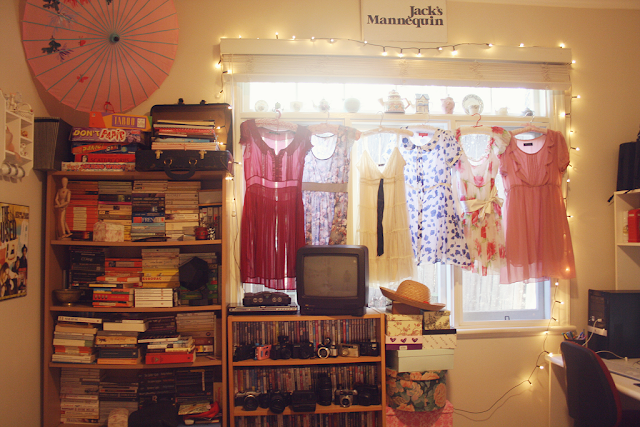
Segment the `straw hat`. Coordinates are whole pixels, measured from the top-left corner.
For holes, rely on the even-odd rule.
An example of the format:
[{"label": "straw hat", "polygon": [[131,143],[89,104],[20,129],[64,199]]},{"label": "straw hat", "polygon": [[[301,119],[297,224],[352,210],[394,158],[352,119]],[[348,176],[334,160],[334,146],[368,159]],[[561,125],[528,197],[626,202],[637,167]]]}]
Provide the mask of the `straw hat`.
[{"label": "straw hat", "polygon": [[384,287],[380,287],[382,294],[388,298],[394,301],[405,304],[425,310],[435,311],[440,310],[445,307],[445,304],[439,303],[430,303],[430,290],[426,285],[412,280],[406,280],[401,282],[396,291]]}]

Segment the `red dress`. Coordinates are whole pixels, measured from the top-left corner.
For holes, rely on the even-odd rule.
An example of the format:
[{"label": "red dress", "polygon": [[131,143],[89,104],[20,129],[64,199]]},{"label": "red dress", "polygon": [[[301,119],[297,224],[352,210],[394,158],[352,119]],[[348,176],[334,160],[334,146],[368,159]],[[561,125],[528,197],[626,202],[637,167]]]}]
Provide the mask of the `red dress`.
[{"label": "red dress", "polygon": [[575,279],[575,265],[569,226],[561,186],[563,173],[569,163],[569,152],[564,138],[560,132],[549,130],[546,135],[527,141],[518,140],[512,136],[509,145],[501,157],[500,172],[503,177],[506,199],[503,208],[506,255],[506,266],[501,269],[501,283],[511,283],[540,278]]},{"label": "red dress", "polygon": [[311,147],[311,132],[305,127],[299,126],[296,132],[286,131],[274,132],[257,126],[254,120],[247,120],[241,124],[241,135],[240,144],[244,146],[244,169],[246,189],[241,226],[241,255],[240,270],[242,283],[260,284],[272,289],[281,290],[295,290],[296,262],[297,249],[305,245],[304,212],[301,187],[305,156]]}]

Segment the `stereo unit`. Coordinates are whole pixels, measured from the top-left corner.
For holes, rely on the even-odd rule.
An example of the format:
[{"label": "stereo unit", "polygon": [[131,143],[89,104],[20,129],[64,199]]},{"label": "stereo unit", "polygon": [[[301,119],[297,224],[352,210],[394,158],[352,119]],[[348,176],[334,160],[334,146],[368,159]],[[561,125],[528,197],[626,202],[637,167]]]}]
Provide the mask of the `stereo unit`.
[{"label": "stereo unit", "polygon": [[614,358],[621,357],[640,358],[640,291],[604,291],[589,289],[588,316],[588,330],[590,338],[587,345],[592,350],[598,352],[602,358]]}]

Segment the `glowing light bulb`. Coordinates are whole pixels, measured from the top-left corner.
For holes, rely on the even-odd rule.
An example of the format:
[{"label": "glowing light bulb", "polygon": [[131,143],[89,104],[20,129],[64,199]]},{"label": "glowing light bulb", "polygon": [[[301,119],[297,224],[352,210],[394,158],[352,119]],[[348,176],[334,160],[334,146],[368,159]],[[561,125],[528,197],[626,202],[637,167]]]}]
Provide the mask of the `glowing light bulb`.
[{"label": "glowing light bulb", "polygon": [[539,369],[542,370],[544,370],[544,365],[539,365]]},{"label": "glowing light bulb", "polygon": [[560,43],[559,47],[560,45],[560,48],[565,48],[565,44],[564,43]]},{"label": "glowing light bulb", "polygon": [[331,38],[329,41],[329,43],[334,43],[335,41],[335,39]]},{"label": "glowing light bulb", "polygon": [[295,34],[294,36],[293,34],[292,39],[295,40],[296,38]]},{"label": "glowing light bulb", "polygon": [[520,43],[519,47],[524,47],[525,46],[524,43]]},{"label": "glowing light bulb", "polygon": [[276,32],[275,35],[276,39],[280,38],[278,36],[278,32]]},{"label": "glowing light bulb", "polygon": [[493,44],[492,43],[488,43],[488,47],[493,47]]},{"label": "glowing light bulb", "polygon": [[557,280],[555,283],[555,286],[559,286],[559,282]]},{"label": "glowing light bulb", "polygon": [[572,98],[576,99],[580,99],[582,97],[579,95],[574,95],[576,96],[572,96]]},{"label": "glowing light bulb", "polygon": [[367,42],[365,39],[364,44],[368,44],[368,40]]},{"label": "glowing light bulb", "polygon": [[313,35],[311,38],[312,43],[313,42],[315,41],[315,37]]},{"label": "glowing light bulb", "polygon": [[421,50],[422,49],[419,49],[417,55],[415,56],[419,57],[422,57]]},{"label": "glowing light bulb", "polygon": [[551,352],[547,353],[549,354],[549,357],[553,357],[554,354]]},{"label": "glowing light bulb", "polygon": [[386,49],[387,48],[383,47],[382,56],[387,56],[388,52],[387,54]]},{"label": "glowing light bulb", "polygon": [[571,63],[574,64],[576,63],[576,60],[572,60]]},{"label": "glowing light bulb", "polygon": [[452,48],[452,55],[457,55],[458,53],[454,45]]},{"label": "glowing light bulb", "polygon": [[403,51],[403,49],[400,49],[400,51],[398,55],[399,57],[403,57],[404,56]]},{"label": "glowing light bulb", "polygon": [[569,177],[566,181],[568,183],[571,181]]},{"label": "glowing light bulb", "polygon": [[436,48],[440,51],[441,51],[444,49],[441,47]]}]

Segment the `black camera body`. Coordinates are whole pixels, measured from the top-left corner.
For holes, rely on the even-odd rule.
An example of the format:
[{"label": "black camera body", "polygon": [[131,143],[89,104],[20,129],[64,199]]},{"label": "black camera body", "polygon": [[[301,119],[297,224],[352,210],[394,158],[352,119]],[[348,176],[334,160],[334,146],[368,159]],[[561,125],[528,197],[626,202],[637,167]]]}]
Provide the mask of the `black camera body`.
[{"label": "black camera body", "polygon": [[292,358],[293,354],[293,346],[289,341],[289,337],[283,335],[278,337],[278,343],[271,346],[270,358],[274,360],[283,360]]},{"label": "black camera body", "polygon": [[256,358],[255,357],[255,346],[251,344],[246,344],[242,345],[234,347],[233,360],[234,362],[252,359]]},{"label": "black camera body", "polygon": [[236,394],[234,400],[234,405],[237,407],[242,407],[246,411],[254,411],[258,408],[259,404],[259,397],[260,393],[248,391],[249,392],[241,392]]},{"label": "black camera body", "polygon": [[303,342],[301,343],[297,343],[293,344],[292,354],[292,358],[299,359],[308,359],[314,357],[315,353],[313,343],[309,342]]},{"label": "black camera body", "polygon": [[291,404],[291,393],[287,392],[276,391],[270,391],[263,393],[258,396],[259,406],[262,408],[268,408],[271,412],[275,414],[279,414],[283,413],[285,408]]},{"label": "black camera body", "polygon": [[317,380],[316,385],[317,403],[322,406],[330,406],[333,401],[333,391],[331,378],[327,375],[320,375]]},{"label": "black camera body", "polygon": [[380,355],[380,347],[378,342],[372,341],[367,342],[361,342],[357,343],[359,347],[359,356],[369,356],[376,357]]},{"label": "black camera body", "polygon": [[291,407],[292,411],[297,412],[315,412],[317,399],[316,393],[312,390],[297,390],[292,392],[291,397]]},{"label": "black camera body", "polygon": [[356,383],[354,386],[356,393],[357,399],[354,399],[354,403],[360,405],[364,406],[379,405],[381,404],[381,397],[379,388],[377,385],[371,384]]},{"label": "black camera body", "polygon": [[356,400],[357,392],[356,390],[343,389],[339,389],[335,391],[335,404],[341,407],[345,408],[349,407],[354,404],[356,404]]}]

